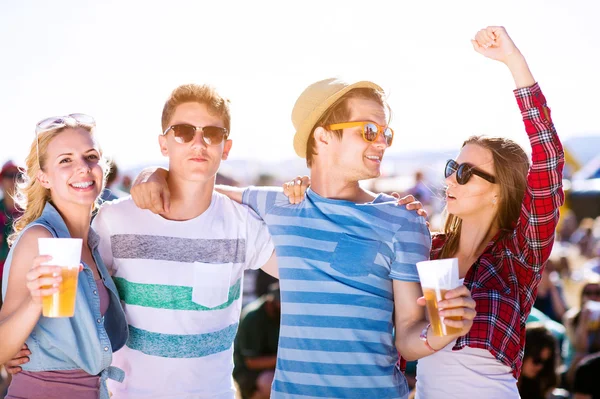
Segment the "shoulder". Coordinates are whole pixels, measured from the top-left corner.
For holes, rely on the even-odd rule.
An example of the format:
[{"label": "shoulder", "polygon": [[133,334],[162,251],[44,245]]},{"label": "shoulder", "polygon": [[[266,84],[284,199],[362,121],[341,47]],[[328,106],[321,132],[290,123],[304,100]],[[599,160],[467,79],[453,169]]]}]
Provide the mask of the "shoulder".
[{"label": "shoulder", "polygon": [[225,214],[229,217],[235,216],[236,215],[245,219],[248,214],[254,213],[251,208],[247,205],[239,203],[231,199],[227,196],[223,194],[219,193],[215,191],[211,200],[213,201],[212,207],[214,212],[217,212]]},{"label": "shoulder", "polygon": [[26,227],[19,237],[17,242],[13,245],[12,251],[14,251],[13,259],[13,263],[18,262],[19,259],[36,257],[38,253],[38,238],[54,238],[53,234],[45,227],[41,225],[33,225],[29,227]]},{"label": "shoulder", "polygon": [[103,202],[98,212],[97,216],[106,217],[128,214],[132,212],[138,212],[142,210],[137,207],[131,196],[120,198],[115,200]]}]

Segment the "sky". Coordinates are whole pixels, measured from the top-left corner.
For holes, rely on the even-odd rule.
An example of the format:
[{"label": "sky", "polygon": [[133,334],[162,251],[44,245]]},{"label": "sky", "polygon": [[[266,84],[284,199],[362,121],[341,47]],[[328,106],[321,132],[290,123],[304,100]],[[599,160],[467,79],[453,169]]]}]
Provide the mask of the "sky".
[{"label": "sky", "polygon": [[507,136],[528,145],[512,93],[514,84],[506,67],[474,52],[470,40],[481,27],[503,25],[526,58],[545,94],[561,138],[600,133],[599,104],[596,93],[600,93],[600,32],[597,28],[600,4],[597,0],[577,1],[548,0],[466,1],[332,1],[235,1],[65,0],[41,1],[0,1],[0,107],[3,124],[0,135],[0,163],[10,158],[22,163],[33,140],[35,123],[49,116],[86,112],[97,120],[97,136],[105,153],[125,169],[141,164],[164,162],[158,148],[162,107],[169,93],[178,85],[191,82],[211,84],[232,101],[232,159],[278,162],[296,158],[292,145],[294,131],[290,116],[296,98],[310,83],[333,76],[374,80],[386,90],[393,113],[392,125],[397,135],[388,153],[398,154],[429,150],[454,150],[471,134],[490,134]]}]

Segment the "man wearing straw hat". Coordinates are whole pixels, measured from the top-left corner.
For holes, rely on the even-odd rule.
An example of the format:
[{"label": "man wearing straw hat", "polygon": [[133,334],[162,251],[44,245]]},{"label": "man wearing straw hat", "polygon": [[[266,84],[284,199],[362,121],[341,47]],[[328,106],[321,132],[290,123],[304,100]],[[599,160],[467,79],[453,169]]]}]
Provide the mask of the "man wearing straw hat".
[{"label": "man wearing straw hat", "polygon": [[[430,236],[424,219],[398,205],[393,197],[370,193],[359,186],[360,180],[378,177],[383,156],[394,139],[394,132],[388,125],[390,111],[382,89],[373,82],[361,81],[350,83],[337,79],[327,79],[311,84],[299,97],[291,114],[295,129],[294,148],[299,157],[305,158],[311,170],[311,184],[304,201],[294,205],[280,188],[252,187],[241,191],[228,187],[217,187],[233,199],[248,205],[266,222],[275,244],[281,289],[281,326],[276,370],[271,398],[404,398],[409,394],[405,378],[395,367],[399,351],[409,360],[424,357],[445,346],[458,336],[468,333],[475,315],[475,304],[465,286],[448,292],[446,298],[458,297],[464,317],[453,325],[461,330],[459,335],[435,337],[428,328],[423,309],[416,301],[422,295],[415,263],[429,259]],[[149,178],[154,181],[132,191],[137,204],[147,208],[162,207],[162,202],[152,204],[152,198],[164,198],[163,171]]]}]

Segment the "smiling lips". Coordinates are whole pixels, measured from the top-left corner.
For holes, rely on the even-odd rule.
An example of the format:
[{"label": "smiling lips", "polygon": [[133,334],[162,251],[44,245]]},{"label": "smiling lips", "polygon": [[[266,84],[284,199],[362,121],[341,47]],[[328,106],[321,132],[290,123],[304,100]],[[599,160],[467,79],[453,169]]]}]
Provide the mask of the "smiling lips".
[{"label": "smiling lips", "polygon": [[379,162],[381,162],[381,158],[380,156],[372,155],[366,155],[368,156],[364,156],[368,159],[373,161],[381,163]]},{"label": "smiling lips", "polygon": [[95,185],[95,182],[93,181],[85,181],[87,182],[83,182],[71,183],[70,186],[76,189],[81,190],[85,190]]}]

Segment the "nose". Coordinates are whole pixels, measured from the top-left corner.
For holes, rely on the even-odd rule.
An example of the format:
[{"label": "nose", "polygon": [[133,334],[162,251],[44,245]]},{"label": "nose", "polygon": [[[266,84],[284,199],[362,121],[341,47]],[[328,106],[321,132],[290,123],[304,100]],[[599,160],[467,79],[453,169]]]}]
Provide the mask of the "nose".
[{"label": "nose", "polygon": [[383,133],[379,133],[376,139],[372,144],[377,148],[385,150],[388,146]]},{"label": "nose", "polygon": [[456,180],[456,172],[453,172],[451,175],[445,178],[445,184],[448,186],[455,186],[458,184]]},{"label": "nose", "polygon": [[81,173],[82,173],[86,174],[91,172],[91,168],[90,164],[91,162],[85,157],[81,157],[77,165],[77,170]]},{"label": "nose", "polygon": [[207,146],[204,140],[203,136],[203,132],[201,129],[197,129],[195,133],[194,137],[192,141],[192,148],[196,148],[196,149],[205,147]]}]

